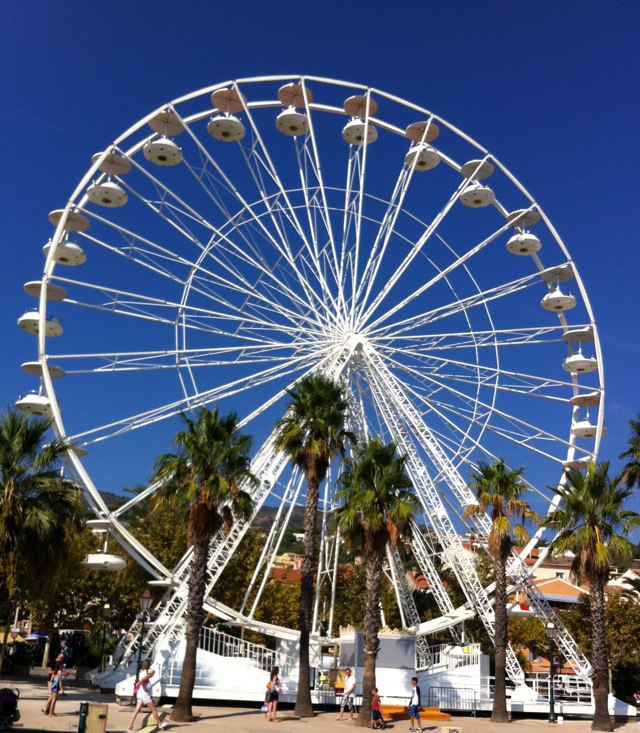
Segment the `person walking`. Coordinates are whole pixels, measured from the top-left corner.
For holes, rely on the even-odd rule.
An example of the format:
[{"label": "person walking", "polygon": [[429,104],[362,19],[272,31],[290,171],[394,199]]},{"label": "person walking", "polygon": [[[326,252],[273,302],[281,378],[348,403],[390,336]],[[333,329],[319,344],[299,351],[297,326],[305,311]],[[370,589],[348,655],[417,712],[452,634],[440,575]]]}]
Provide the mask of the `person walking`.
[{"label": "person walking", "polygon": [[150,710],[159,728],[163,729],[168,726],[165,722],[161,721],[159,717],[151,696],[152,680],[155,674],[155,670],[149,669],[133,690],[137,700],[136,706],[128,726],[129,731],[133,730],[134,721],[143,706],[147,706]]},{"label": "person walking", "polygon": [[277,717],[277,706],[279,698],[279,687],[280,683],[279,672],[279,668],[276,666],[272,668],[270,675],[270,680],[269,682],[270,686],[269,695],[268,720],[271,722],[282,722]]},{"label": "person walking", "polygon": [[371,729],[383,729],[385,726],[381,711],[381,701],[377,687],[373,687],[372,690],[371,722]]},{"label": "person walking", "polygon": [[356,679],[352,672],[351,668],[346,668],[346,674],[347,676],[345,680],[343,695],[342,697],[339,716],[336,720],[342,720],[345,707],[349,708],[349,720],[353,720],[354,705],[355,697]]},{"label": "person walking", "polygon": [[54,666],[51,670],[51,677],[50,694],[45,706],[42,710],[43,713],[51,717],[56,715],[55,708],[59,694],[63,692],[62,681],[66,677],[66,673],[63,669],[64,658],[64,654],[59,654]]},{"label": "person walking", "polygon": [[415,731],[420,732],[422,731],[419,710],[421,703],[420,689],[417,683],[418,681],[417,677],[412,677],[411,680],[412,687],[411,691],[411,695],[409,703],[409,710],[410,726],[409,731]]}]

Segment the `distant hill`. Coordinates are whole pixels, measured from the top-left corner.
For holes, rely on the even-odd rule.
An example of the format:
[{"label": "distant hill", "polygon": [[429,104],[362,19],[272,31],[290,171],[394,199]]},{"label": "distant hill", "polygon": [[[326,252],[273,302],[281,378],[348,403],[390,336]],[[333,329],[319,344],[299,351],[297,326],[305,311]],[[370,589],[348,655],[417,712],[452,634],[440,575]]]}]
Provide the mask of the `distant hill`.
[{"label": "distant hill", "polygon": [[[126,497],[121,495],[117,495],[110,492],[101,491],[100,494],[109,509],[115,509],[128,501],[130,497]],[[85,498],[83,493],[82,502],[84,507],[88,509],[89,505]]]},{"label": "distant hill", "polygon": [[[253,521],[252,526],[261,530],[269,529],[275,520],[279,507],[263,506]],[[303,528],[304,507],[300,506],[296,506],[293,510],[290,522],[288,526],[292,528],[296,527]]]}]

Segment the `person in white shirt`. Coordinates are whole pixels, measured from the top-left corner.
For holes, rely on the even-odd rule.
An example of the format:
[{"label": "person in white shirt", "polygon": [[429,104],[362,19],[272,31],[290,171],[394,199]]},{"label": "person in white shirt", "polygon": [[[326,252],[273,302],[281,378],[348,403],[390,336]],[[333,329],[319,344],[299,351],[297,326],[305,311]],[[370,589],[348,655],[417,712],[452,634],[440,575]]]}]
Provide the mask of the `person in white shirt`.
[{"label": "person in white shirt", "polygon": [[421,703],[420,689],[417,683],[418,681],[417,677],[412,677],[411,680],[412,687],[411,692],[411,696],[409,702],[409,707],[410,727],[408,730],[411,732],[415,731],[420,732],[422,731],[419,710]]},{"label": "person in white shirt", "polygon": [[342,698],[339,717],[336,720],[342,720],[345,707],[347,707],[350,714],[349,719],[353,720],[354,705],[356,682],[355,676],[352,673],[351,668],[346,668],[346,674],[347,676],[344,685],[344,690]]}]

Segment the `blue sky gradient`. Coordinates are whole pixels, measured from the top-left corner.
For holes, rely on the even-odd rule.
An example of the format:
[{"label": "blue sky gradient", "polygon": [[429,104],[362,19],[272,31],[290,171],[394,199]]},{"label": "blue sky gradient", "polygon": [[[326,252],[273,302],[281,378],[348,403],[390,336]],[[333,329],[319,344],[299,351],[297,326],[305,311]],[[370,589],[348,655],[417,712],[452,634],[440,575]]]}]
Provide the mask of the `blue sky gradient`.
[{"label": "blue sky gradient", "polygon": [[[370,2],[365,4],[284,2],[231,4],[156,2],[112,2],[104,7],[64,1],[56,3],[32,2],[7,4],[2,13],[0,55],[3,82],[2,157],[5,184],[1,229],[4,264],[0,271],[4,347],[0,365],[1,400],[5,405],[36,386],[19,364],[37,357],[35,339],[16,327],[17,316],[36,302],[22,291],[23,282],[40,278],[44,261],[40,250],[51,234],[47,212],[62,207],[91,163],[91,157],[149,111],[183,94],[228,79],[271,74],[301,74],[331,77],[376,87],[427,107],[483,144],[520,179],[544,209],[575,259],[589,295],[602,341],[607,397],[604,420],[608,430],[599,456],[616,464],[628,435],[626,420],[640,412],[637,270],[637,204],[640,6],[631,0],[611,3],[542,0],[536,3],[490,2]],[[117,490],[104,467],[99,488]],[[88,406],[64,404],[65,419]]]}]

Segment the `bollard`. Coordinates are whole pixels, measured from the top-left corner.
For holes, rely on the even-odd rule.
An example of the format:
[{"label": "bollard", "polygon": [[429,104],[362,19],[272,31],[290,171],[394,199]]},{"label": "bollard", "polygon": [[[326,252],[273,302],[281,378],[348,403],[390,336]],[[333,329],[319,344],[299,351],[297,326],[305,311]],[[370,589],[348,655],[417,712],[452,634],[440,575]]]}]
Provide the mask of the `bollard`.
[{"label": "bollard", "polygon": [[89,703],[87,702],[80,702],[80,709],[78,727],[78,733],[85,733],[86,727],[86,722],[88,713]]}]

